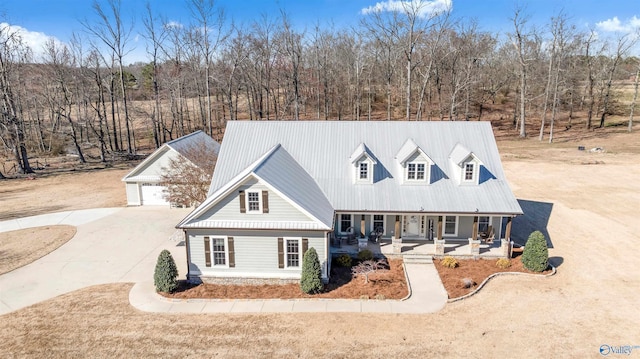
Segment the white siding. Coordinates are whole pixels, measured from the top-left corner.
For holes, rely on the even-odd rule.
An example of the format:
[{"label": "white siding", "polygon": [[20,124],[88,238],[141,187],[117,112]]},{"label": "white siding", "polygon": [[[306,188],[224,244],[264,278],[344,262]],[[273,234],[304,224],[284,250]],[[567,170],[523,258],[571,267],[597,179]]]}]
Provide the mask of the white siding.
[{"label": "white siding", "polygon": [[[301,268],[278,268],[278,238],[308,238],[308,248],[315,248],[318,254],[320,262],[323,268],[323,278],[328,278],[324,268],[327,268],[326,243],[324,232],[282,231],[252,231],[224,230],[187,230],[188,235],[190,256],[189,271],[191,275],[199,275],[206,277],[275,278],[300,278]],[[215,237],[234,237],[235,268],[206,267],[204,251],[204,236]],[[300,260],[302,265],[302,256]]]},{"label": "white siding", "polygon": [[176,152],[172,150],[167,147],[164,149],[155,160],[145,164],[136,171],[136,176],[159,176],[163,173],[162,169],[168,167],[172,158],[176,158],[179,156]]},{"label": "white siding", "polygon": [[130,206],[137,206],[141,205],[140,196],[139,184],[134,182],[127,182],[126,184],[126,188],[127,204]]},{"label": "white siding", "polygon": [[[308,222],[313,220],[281,197],[253,178],[232,192],[227,197],[223,199],[202,215],[199,219],[230,220],[239,220],[246,219],[254,222],[295,221]],[[260,192],[260,199],[262,202],[262,191],[266,189],[269,193],[268,197],[269,213],[240,213],[239,190],[250,191],[256,191]]]}]

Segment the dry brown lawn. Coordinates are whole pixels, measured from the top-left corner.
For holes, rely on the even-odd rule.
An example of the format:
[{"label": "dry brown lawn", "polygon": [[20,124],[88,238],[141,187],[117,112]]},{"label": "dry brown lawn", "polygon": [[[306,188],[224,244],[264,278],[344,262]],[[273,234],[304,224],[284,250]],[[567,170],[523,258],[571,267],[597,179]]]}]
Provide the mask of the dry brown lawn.
[{"label": "dry brown lawn", "polygon": [[76,234],[76,227],[65,225],[37,227],[0,233],[0,275],[6,273],[30,263],[48,254],[67,242]]},{"label": "dry brown lawn", "polygon": [[10,219],[63,211],[104,207],[117,207],[126,205],[126,198],[124,183],[119,180],[129,172],[133,164],[125,164],[119,168],[95,169],[39,174],[3,180],[0,185],[0,221]]},{"label": "dry brown lawn", "polygon": [[[254,357],[352,358],[501,357],[555,358],[598,357],[600,345],[640,345],[638,298],[640,287],[637,256],[640,251],[640,149],[640,136],[637,128],[633,134],[613,130],[593,136],[560,138],[554,145],[542,144],[533,139],[499,141],[507,177],[526,214],[519,223],[521,229],[545,227],[551,243],[550,254],[558,268],[556,276],[540,278],[518,276],[496,278],[475,296],[446,306],[441,312],[425,315],[330,313],[306,314],[155,314],[138,312],[128,304],[129,284],[111,284],[83,289],[0,317],[0,352],[5,356],[53,357]],[[578,150],[577,145],[606,148],[604,154]],[[123,197],[124,187],[117,179],[118,190]]]}]

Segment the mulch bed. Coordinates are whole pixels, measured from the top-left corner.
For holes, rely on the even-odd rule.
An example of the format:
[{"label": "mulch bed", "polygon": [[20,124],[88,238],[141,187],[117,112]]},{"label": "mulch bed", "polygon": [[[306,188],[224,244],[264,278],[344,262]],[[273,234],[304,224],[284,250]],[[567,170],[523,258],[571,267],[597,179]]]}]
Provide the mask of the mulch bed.
[{"label": "mulch bed", "polygon": [[333,266],[330,280],[322,293],[311,295],[303,293],[300,288],[299,284],[273,285],[229,285],[207,284],[191,285],[182,281],[178,290],[171,294],[160,293],[166,297],[186,299],[197,298],[224,299],[278,299],[311,298],[356,299],[401,299],[409,295],[401,259],[389,259],[389,270],[378,271],[369,275],[369,283],[364,284],[364,277],[352,277],[351,268]]},{"label": "mulch bed", "polygon": [[[450,299],[460,297],[469,293],[476,289],[486,278],[495,273],[502,272],[517,272],[533,274],[548,274],[552,270],[548,270],[541,273],[530,271],[524,268],[520,256],[511,259],[511,267],[503,269],[496,266],[496,260],[479,259],[475,260],[471,259],[467,260],[458,260],[459,266],[455,268],[451,268],[445,267],[441,264],[441,260],[433,260],[438,271]],[[470,279],[473,284],[469,288],[465,287],[465,279]]]}]

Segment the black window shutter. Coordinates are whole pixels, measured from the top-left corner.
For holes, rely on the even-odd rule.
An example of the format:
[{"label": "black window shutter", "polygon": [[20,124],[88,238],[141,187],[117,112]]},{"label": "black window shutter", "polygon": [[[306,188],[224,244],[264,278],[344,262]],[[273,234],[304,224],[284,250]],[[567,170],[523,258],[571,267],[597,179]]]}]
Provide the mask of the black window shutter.
[{"label": "black window shutter", "polygon": [[302,238],[302,255],[303,255],[307,252],[308,248],[308,238]]}]

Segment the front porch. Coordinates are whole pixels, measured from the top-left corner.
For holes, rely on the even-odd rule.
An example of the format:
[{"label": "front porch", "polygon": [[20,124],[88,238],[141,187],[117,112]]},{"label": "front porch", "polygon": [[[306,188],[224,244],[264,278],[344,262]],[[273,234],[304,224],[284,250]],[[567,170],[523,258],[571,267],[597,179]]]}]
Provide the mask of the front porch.
[{"label": "front porch", "polygon": [[[403,239],[401,243],[395,243],[395,248],[392,239],[382,239],[379,243],[366,241],[366,246],[362,240],[359,244],[348,244],[344,240],[339,244],[336,242],[332,243],[330,250],[332,255],[346,254],[355,255],[361,250],[366,249],[370,250],[375,255],[381,255],[387,257],[410,255],[427,255],[436,257],[443,256],[451,256],[465,258],[500,258],[505,257],[505,250],[508,250],[507,255],[510,255],[510,250],[502,246],[502,240],[496,240],[492,243],[480,242],[471,244],[469,240],[459,239],[454,239],[444,240],[444,244],[441,253],[437,253],[435,241],[412,239]],[[477,253],[474,248],[477,244]]]}]

